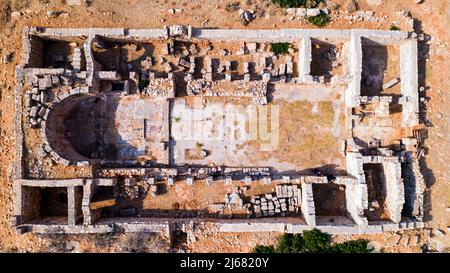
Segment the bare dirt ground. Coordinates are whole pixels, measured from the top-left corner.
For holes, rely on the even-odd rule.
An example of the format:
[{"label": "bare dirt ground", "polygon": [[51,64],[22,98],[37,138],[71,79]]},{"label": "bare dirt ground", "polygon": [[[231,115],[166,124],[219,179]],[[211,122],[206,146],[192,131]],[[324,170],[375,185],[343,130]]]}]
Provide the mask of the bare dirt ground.
[{"label": "bare dirt ground", "polygon": [[[24,26],[59,27],[113,27],[160,28],[164,25],[181,24],[191,24],[195,27],[244,28],[316,28],[298,19],[294,18],[266,0],[240,1],[243,9],[254,9],[258,17],[247,26],[240,24],[238,11],[227,11],[225,7],[229,0],[209,1],[130,0],[118,1],[92,0],[90,5],[72,6],[64,4],[62,0],[0,0],[0,54],[2,58],[8,54],[12,54],[12,62],[0,65],[1,121],[0,242],[0,251],[6,252],[73,251],[81,252],[136,251],[168,251],[167,243],[164,239],[141,235],[96,236],[42,236],[33,234],[17,235],[11,227],[9,219],[12,212],[12,186],[15,137],[13,128],[14,120],[14,67],[20,62],[22,30]],[[350,20],[347,1],[330,0],[328,6],[336,3],[341,5],[331,13],[332,21],[327,27],[344,29],[353,28],[389,29],[392,23],[404,30],[410,30],[402,16],[396,12],[404,10],[410,11],[412,17],[418,19],[415,30],[425,33],[425,40],[420,46],[421,85],[426,87],[426,95],[429,99],[427,106],[427,115],[434,125],[429,131],[429,137],[426,141],[427,153],[426,158],[422,165],[424,174],[429,187],[430,196],[428,204],[429,216],[428,229],[424,230],[361,236],[335,236],[336,241],[359,237],[363,237],[372,240],[376,246],[387,252],[420,252],[424,243],[430,244],[433,248],[443,250],[450,245],[450,238],[447,228],[450,224],[450,189],[449,185],[450,169],[448,165],[450,158],[450,140],[448,136],[450,132],[449,81],[448,81],[450,62],[449,50],[450,2],[446,0],[424,0],[420,5],[411,0],[387,1],[359,0],[359,10],[373,10],[376,21]],[[257,244],[273,244],[277,234],[221,234],[211,232],[199,237],[197,241],[189,246],[191,252],[249,252]],[[181,13],[171,14],[166,11],[170,8],[183,8]],[[48,15],[48,11],[62,11],[61,15]],[[436,227],[441,229],[447,234],[443,235],[435,232]],[[149,246],[142,249],[139,245]]]}]

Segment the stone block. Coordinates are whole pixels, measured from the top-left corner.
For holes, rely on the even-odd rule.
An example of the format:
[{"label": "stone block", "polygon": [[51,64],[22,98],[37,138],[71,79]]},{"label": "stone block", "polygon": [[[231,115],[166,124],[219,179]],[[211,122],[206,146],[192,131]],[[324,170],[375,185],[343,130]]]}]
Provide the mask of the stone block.
[{"label": "stone block", "polygon": [[48,109],[44,107],[40,107],[38,112],[37,115],[42,118],[42,116],[43,118],[46,112],[46,109]]},{"label": "stone block", "polygon": [[211,72],[207,72],[205,75],[205,80],[210,81],[212,81],[213,80],[212,75],[212,73]]},{"label": "stone block", "polygon": [[168,73],[172,71],[172,67],[170,63],[168,62],[164,64],[164,69],[166,73]]},{"label": "stone block", "polygon": [[225,184],[227,185],[231,185],[232,183],[232,177],[230,176],[226,176],[225,179]]},{"label": "stone block", "polygon": [[251,184],[252,180],[252,177],[250,176],[245,176],[244,180],[246,184]]},{"label": "stone block", "polygon": [[146,181],[149,185],[151,185],[155,184],[155,178],[151,177],[149,178],[147,178]]},{"label": "stone block", "polygon": [[193,185],[194,181],[194,178],[192,177],[187,177],[186,179],[186,183],[189,185]]},{"label": "stone block", "polygon": [[249,63],[248,62],[244,62],[243,65],[243,73],[245,74],[249,73]]},{"label": "stone block", "polygon": [[175,185],[174,184],[174,178],[173,177],[169,177],[167,181],[169,186]]},{"label": "stone block", "polygon": [[35,106],[34,106],[30,108],[30,117],[36,117],[38,112],[38,108]]},{"label": "stone block", "polygon": [[227,81],[231,81],[232,79],[232,74],[230,73],[226,73],[225,76],[225,80]]}]

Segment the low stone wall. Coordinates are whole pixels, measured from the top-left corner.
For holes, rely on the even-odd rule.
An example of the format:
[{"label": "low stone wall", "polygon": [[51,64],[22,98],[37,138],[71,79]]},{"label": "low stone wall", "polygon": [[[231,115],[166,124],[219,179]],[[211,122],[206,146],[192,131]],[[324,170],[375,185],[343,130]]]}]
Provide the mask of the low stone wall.
[{"label": "low stone wall", "polygon": [[163,78],[159,78],[155,79],[151,79],[148,86],[144,88],[143,92],[141,93],[152,97],[159,97],[174,98],[175,96],[175,82],[173,79]]},{"label": "low stone wall", "polygon": [[419,125],[419,104],[418,71],[418,63],[417,59],[418,53],[417,44],[417,40],[409,40],[400,46],[400,72],[402,101],[402,126],[406,127]]},{"label": "low stone wall", "polygon": [[315,207],[314,203],[313,194],[312,184],[308,183],[304,183],[301,188],[302,200],[302,205],[301,209],[306,222],[309,226],[314,226],[316,225],[315,212]]},{"label": "low stone wall", "polygon": [[361,94],[361,83],[362,75],[361,77],[362,69],[362,49],[361,36],[354,35],[350,37],[349,52],[349,65],[351,69],[351,80],[345,93],[345,103],[346,107],[355,107],[357,104],[357,99]]},{"label": "low stone wall", "polygon": [[299,74],[299,78],[305,80],[308,76],[309,78],[310,72],[311,66],[310,66],[312,59],[311,38],[312,37],[304,37],[300,40],[299,53],[298,68]]},{"label": "low stone wall", "polygon": [[[207,81],[203,79],[196,80],[188,81],[187,88],[188,94],[203,96],[222,97],[246,97],[253,98],[255,103],[260,104],[266,104],[267,102],[266,94],[267,94],[267,81],[249,81],[241,80],[229,81],[225,80],[213,81]],[[225,91],[224,86],[228,87]]]},{"label": "low stone wall", "polygon": [[301,233],[306,230],[310,230],[316,228],[324,232],[331,234],[366,234],[381,233],[391,231],[405,230],[419,228],[423,228],[423,223],[414,221],[406,221],[398,223],[382,222],[372,225],[359,226],[359,225],[348,226],[340,225],[317,225],[313,226],[304,224],[294,224],[283,221],[263,221],[262,219],[258,219],[258,221],[242,220],[243,221],[235,220],[221,220],[217,222],[217,227],[219,232],[264,232],[297,233]]}]

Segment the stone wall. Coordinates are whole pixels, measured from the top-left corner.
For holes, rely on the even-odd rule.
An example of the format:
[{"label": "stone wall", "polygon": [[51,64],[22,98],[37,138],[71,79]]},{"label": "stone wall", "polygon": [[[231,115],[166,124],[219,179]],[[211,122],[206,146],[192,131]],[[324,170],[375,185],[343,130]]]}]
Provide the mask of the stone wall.
[{"label": "stone wall", "polygon": [[30,48],[29,55],[27,63],[27,67],[34,68],[41,68],[43,65],[43,61],[44,45],[43,40],[36,36],[32,35],[29,36],[30,42]]},{"label": "stone wall", "polygon": [[264,232],[297,233],[301,233],[306,230],[310,230],[316,228],[324,232],[331,234],[354,234],[379,233],[391,231],[405,230],[423,227],[423,223],[414,221],[405,221],[398,223],[386,222],[382,222],[372,225],[365,226],[353,225],[318,225],[314,226],[303,224],[292,223],[292,220],[282,219],[256,219],[252,220],[220,220],[215,222],[219,232]]},{"label": "stone wall", "polygon": [[87,77],[86,82],[89,87],[93,90],[97,92],[98,92],[99,83],[96,79],[95,75],[95,71],[99,71],[102,70],[100,64],[99,64],[94,60],[92,46],[93,48],[93,44],[95,41],[95,37],[94,35],[90,35],[85,42],[83,46],[85,57],[86,65]]},{"label": "stone wall", "polygon": [[84,223],[90,225],[92,221],[92,217],[90,209],[90,199],[92,195],[92,189],[97,186],[114,186],[118,182],[114,179],[107,178],[103,179],[89,179],[79,178],[77,179],[19,179],[14,180],[14,209],[13,213],[16,220],[16,224],[24,223],[39,216],[40,206],[40,194],[42,188],[55,187],[63,187],[67,188],[68,202],[68,219],[69,225],[75,225],[83,216]]},{"label": "stone wall", "polygon": [[24,147],[23,138],[22,115],[22,92],[23,84],[22,86],[23,76],[23,71],[20,67],[16,67],[16,78],[17,84],[16,84],[14,101],[15,103],[14,131],[15,139],[15,159],[14,178],[19,179],[23,177],[23,153]]},{"label": "stone wall", "polygon": [[[354,35],[367,37],[377,42],[385,44],[389,43],[398,44],[408,38],[408,33],[403,31],[393,31],[360,29],[342,30],[330,29],[289,29],[267,30],[226,29],[210,29],[192,28],[191,33],[191,38],[218,40],[237,40],[254,41],[277,42],[294,42],[303,37],[328,38],[349,38]],[[45,37],[72,36],[89,36],[124,37],[149,38],[163,38],[167,37],[167,29],[137,29],[115,28],[38,28],[32,27],[29,32]]]},{"label": "stone wall", "polygon": [[401,98],[402,110],[402,126],[414,126],[419,124],[419,104],[418,81],[418,63],[417,59],[418,53],[417,44],[417,40],[409,40],[400,46],[400,63],[401,93],[403,97]]},{"label": "stone wall", "polygon": [[309,226],[314,226],[316,225],[315,212],[315,207],[313,197],[313,193],[312,184],[308,183],[303,183],[301,189],[303,190],[301,191],[302,197],[302,205],[301,209],[303,214],[303,216],[306,222]]},{"label": "stone wall", "polygon": [[[412,216],[418,220],[422,220],[425,214],[424,209],[424,195],[426,190],[426,186],[424,178],[420,170],[419,162],[417,158],[412,157],[410,153],[406,153],[406,163],[407,168],[410,167],[406,171],[410,171],[410,176],[404,179],[411,181],[405,181],[405,193],[406,191],[406,186],[412,184],[413,188],[411,195],[412,199]],[[406,199],[407,194],[404,198]]]},{"label": "stone wall", "polygon": [[82,212],[81,205],[82,207],[83,188],[80,186],[70,186],[67,188],[68,200],[68,224],[71,225],[76,225],[82,217]]},{"label": "stone wall", "polygon": [[[41,191],[40,188],[32,187],[21,187],[19,192],[21,200],[22,200],[20,208],[17,208],[19,214],[15,214],[20,216],[21,223],[27,222],[35,219],[40,216]],[[16,213],[16,209],[15,212]]]},{"label": "stone wall", "polygon": [[310,67],[312,59],[311,38],[312,37],[304,37],[300,40],[298,65],[299,77],[302,81],[306,81],[310,74]]},{"label": "stone wall", "polygon": [[364,215],[364,211],[368,206],[368,202],[367,185],[359,183],[354,179],[345,177],[337,177],[335,184],[342,184],[346,187],[345,191],[346,197],[346,206],[348,214],[353,221],[358,225],[364,225],[364,226],[368,224],[367,219]]},{"label": "stone wall", "polygon": [[363,167],[363,159],[362,155],[358,152],[347,152],[346,156],[346,160],[347,172],[351,175],[357,179],[358,184],[366,184],[365,179]]},{"label": "stone wall", "polygon": [[361,36],[352,35],[350,39],[349,50],[350,53],[349,58],[349,65],[351,69],[351,79],[349,83],[348,87],[345,93],[345,103],[346,107],[355,107],[357,103],[357,99],[361,93],[361,84],[362,62],[362,49]]},{"label": "stone wall", "polygon": [[404,196],[404,186],[403,181],[401,177],[401,167],[400,162],[396,159],[390,159],[382,162],[383,167],[385,172],[386,180],[386,189],[387,191],[386,196],[386,200],[387,208],[390,214],[391,218],[393,222],[397,223],[401,221],[401,215],[403,207],[405,201]]},{"label": "stone wall", "polygon": [[[203,79],[198,79],[196,80],[192,80],[187,82],[187,90],[188,94],[195,95],[203,96],[222,97],[247,97],[252,98],[256,104],[266,104],[267,102],[266,94],[267,94],[267,81],[249,81],[241,80],[229,81],[225,80],[213,81],[207,81]],[[224,86],[228,87],[225,90]]]},{"label": "stone wall", "polygon": [[401,165],[398,157],[367,156],[363,158],[364,163],[381,163],[383,167],[385,180],[386,190],[386,201],[387,211],[389,212],[390,220],[398,224],[401,220],[401,214],[405,200],[405,196],[403,180],[401,176]]}]

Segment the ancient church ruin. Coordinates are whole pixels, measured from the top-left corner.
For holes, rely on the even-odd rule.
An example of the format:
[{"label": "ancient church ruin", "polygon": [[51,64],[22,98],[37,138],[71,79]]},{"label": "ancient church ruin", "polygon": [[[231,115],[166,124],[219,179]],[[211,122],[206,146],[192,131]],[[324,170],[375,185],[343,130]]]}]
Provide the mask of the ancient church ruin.
[{"label": "ancient church ruin", "polygon": [[[371,233],[423,227],[425,185],[417,163],[422,151],[420,143],[424,127],[419,123],[417,40],[407,32],[356,29],[344,30],[281,29],[277,30],[204,29],[187,26],[172,26],[159,29],[66,29],[33,27],[24,29],[22,63],[17,68],[16,120],[17,154],[13,222],[19,232],[56,233],[163,232],[167,234],[177,230],[195,229],[197,224],[209,222],[222,232],[252,232],[273,231],[297,233],[315,227],[330,233]],[[288,51],[278,54],[270,51],[274,43],[287,43]],[[196,137],[198,123],[209,138]],[[232,110],[216,110],[226,103],[233,104]],[[262,140],[263,131],[272,132],[277,132]],[[254,122],[259,126],[251,133]],[[233,121],[223,121],[225,115]]]}]

